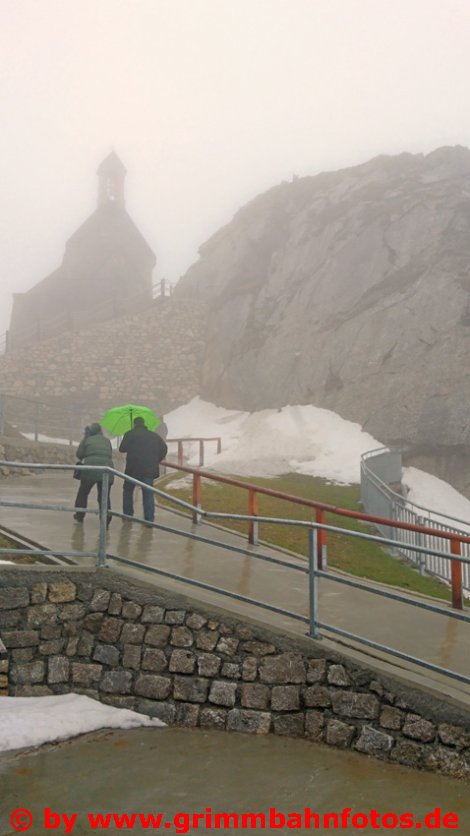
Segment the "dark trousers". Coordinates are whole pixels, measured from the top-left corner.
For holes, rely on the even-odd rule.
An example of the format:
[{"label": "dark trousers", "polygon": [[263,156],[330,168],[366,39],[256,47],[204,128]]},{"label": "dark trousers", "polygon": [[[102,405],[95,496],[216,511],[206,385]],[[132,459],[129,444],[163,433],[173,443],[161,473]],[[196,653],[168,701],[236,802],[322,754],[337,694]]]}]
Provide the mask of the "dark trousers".
[{"label": "dark trousers", "polygon": [[[139,486],[124,480],[123,493],[123,514],[130,516],[134,516],[134,505],[133,501],[134,489]],[[150,522],[154,522],[155,510],[154,496],[153,492],[142,488],[142,492],[144,519]],[[153,486],[154,477],[148,476],[134,476],[149,486]]]},{"label": "dark trousers", "polygon": [[[101,509],[102,501],[102,481],[96,479],[92,480],[83,478],[80,481],[80,485],[76,496],[75,505],[76,508],[87,508],[88,497],[95,484],[97,485],[98,501],[99,506]],[[76,519],[80,521],[84,519],[86,513],[78,510],[75,515]],[[108,512],[111,510],[110,495],[110,490],[108,493]],[[111,519],[111,515],[108,513],[107,519],[108,525]]]}]

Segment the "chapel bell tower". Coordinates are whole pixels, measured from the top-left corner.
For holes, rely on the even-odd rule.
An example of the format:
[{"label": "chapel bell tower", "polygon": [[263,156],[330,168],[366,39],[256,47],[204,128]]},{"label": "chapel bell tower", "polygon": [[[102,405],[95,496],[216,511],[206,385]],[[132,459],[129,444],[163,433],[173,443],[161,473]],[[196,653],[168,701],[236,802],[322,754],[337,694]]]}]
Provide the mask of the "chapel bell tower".
[{"label": "chapel bell tower", "polygon": [[98,193],[98,207],[112,206],[116,206],[123,209],[125,205],[124,196],[124,180],[126,173],[126,169],[115,152],[113,150],[103,161],[98,168],[97,172],[99,180]]}]

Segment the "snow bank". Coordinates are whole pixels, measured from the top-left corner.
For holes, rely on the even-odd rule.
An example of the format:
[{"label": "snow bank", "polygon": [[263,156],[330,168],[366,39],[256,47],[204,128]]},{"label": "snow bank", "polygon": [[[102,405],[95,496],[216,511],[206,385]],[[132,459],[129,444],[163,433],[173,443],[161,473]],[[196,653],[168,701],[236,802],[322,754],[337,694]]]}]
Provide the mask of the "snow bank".
[{"label": "snow bank", "polygon": [[155,718],[151,718],[127,709],[120,709],[104,705],[84,695],[68,694],[69,695],[24,698],[18,697],[1,697],[0,702],[0,751],[39,746],[47,742],[56,742],[85,733],[105,728],[129,729],[144,726],[160,727],[166,724]]},{"label": "snow bank", "polygon": [[[362,453],[381,445],[376,439],[361,430],[359,425],[345,420],[333,412],[311,406],[286,406],[279,410],[264,410],[252,413],[227,410],[196,398],[166,416],[170,437],[186,436],[205,437],[220,436],[222,440],[222,453],[217,456],[215,443],[205,445],[205,464],[219,471],[242,475],[275,476],[290,472],[297,472],[322,477],[340,483],[358,483],[360,476],[360,457]],[[189,464],[197,466],[199,462],[198,445],[193,445],[189,452]]]},{"label": "snow bank", "polygon": [[[324,478],[333,482],[347,484],[360,482],[360,457],[364,452],[380,447],[381,443],[362,430],[360,425],[343,419],[334,412],[309,405],[286,406],[279,410],[272,409],[251,413],[220,408],[199,398],[194,399],[166,416],[170,437],[205,437],[220,436],[222,440],[222,454],[216,455],[216,443],[206,444],[205,464],[212,469],[237,475],[258,476],[274,476],[289,472],[296,472]],[[408,499],[412,502],[458,519],[470,520],[470,502],[445,482],[415,468],[405,468],[403,481],[409,490]],[[199,446],[189,444],[189,465],[199,466]]]}]

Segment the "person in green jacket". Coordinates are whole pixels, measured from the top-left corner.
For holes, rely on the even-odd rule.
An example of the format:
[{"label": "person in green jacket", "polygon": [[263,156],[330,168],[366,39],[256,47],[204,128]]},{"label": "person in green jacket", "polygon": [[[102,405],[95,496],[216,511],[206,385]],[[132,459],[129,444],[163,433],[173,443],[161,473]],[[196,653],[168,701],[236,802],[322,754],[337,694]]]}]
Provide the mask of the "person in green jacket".
[{"label": "person in green jacket", "polygon": [[[82,460],[84,465],[93,466],[91,465],[113,467],[112,451],[111,442],[103,436],[100,424],[94,422],[90,427],[88,435],[83,438],[79,445],[77,452],[78,459]],[[95,484],[97,485],[98,501],[100,508],[102,499],[102,482],[103,472],[99,470],[81,471],[80,483],[75,502],[75,508],[79,509],[74,515],[74,520],[80,523],[84,520],[86,508],[89,494]],[[111,508],[110,497],[108,491],[108,505],[107,526],[112,519],[110,512]],[[110,480],[110,486],[113,480],[112,474]]]}]

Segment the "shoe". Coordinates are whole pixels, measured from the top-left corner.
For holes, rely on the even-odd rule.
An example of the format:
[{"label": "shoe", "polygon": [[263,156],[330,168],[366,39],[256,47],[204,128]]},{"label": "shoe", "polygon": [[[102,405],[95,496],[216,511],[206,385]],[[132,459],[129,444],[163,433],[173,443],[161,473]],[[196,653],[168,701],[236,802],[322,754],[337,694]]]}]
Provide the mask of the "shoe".
[{"label": "shoe", "polygon": [[76,522],[81,523],[83,523],[83,519],[85,519],[79,514],[75,513],[73,516],[73,518]]}]

